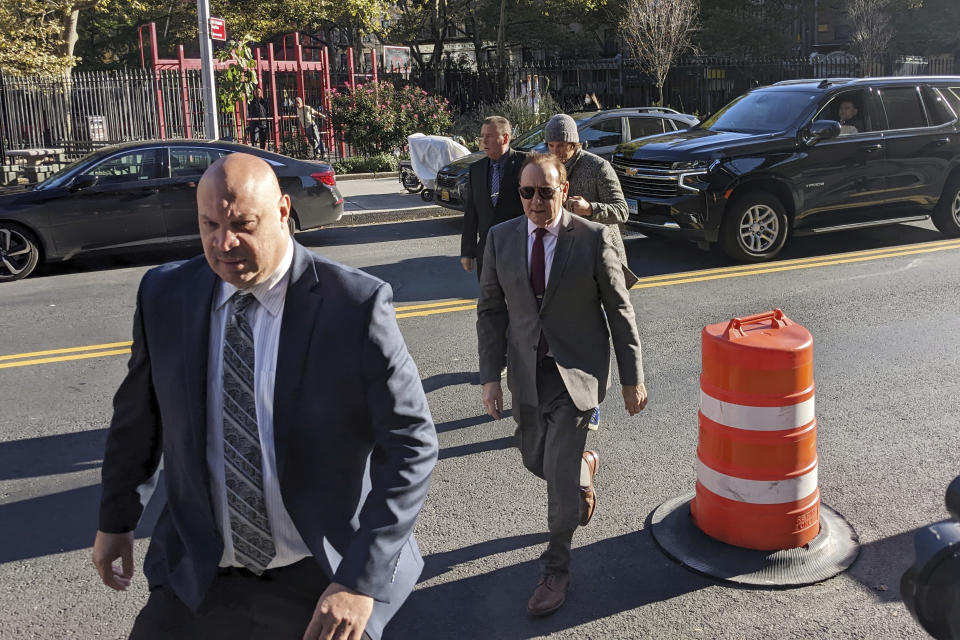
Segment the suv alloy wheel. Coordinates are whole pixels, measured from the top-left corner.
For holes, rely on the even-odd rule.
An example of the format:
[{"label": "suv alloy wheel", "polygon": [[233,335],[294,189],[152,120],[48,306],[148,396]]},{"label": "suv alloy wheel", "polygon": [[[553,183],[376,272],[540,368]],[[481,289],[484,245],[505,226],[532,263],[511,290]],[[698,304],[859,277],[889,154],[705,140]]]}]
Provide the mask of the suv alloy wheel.
[{"label": "suv alloy wheel", "polygon": [[960,237],[960,175],[954,175],[947,183],[935,209],[932,219],[933,223],[940,232],[949,237]]},{"label": "suv alloy wheel", "polygon": [[735,260],[743,262],[760,262],[769,260],[775,257],[783,247],[788,234],[788,222],[781,202],[770,194],[755,190],[739,196],[729,205],[721,227],[721,245],[726,254]]}]

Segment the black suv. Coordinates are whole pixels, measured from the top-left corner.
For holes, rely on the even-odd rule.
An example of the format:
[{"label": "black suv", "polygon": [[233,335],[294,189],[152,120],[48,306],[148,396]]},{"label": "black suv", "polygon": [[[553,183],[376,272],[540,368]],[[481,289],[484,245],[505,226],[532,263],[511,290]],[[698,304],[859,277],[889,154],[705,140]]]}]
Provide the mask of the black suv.
[{"label": "black suv", "polygon": [[630,207],[629,223],[650,235],[667,235],[694,240],[703,248],[718,242],[733,259],[746,262],[768,261],[780,251],[789,235],[804,235],[932,218],[937,229],[951,237],[960,237],[960,77],[899,77],[786,81],[747,92],[690,130],[654,136],[619,146],[612,160]]}]

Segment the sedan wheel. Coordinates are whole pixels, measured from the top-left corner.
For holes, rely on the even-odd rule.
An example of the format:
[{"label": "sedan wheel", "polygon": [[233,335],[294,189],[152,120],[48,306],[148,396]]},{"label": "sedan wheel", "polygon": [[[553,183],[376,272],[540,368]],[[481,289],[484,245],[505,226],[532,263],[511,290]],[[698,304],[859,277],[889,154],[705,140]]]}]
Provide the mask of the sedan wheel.
[{"label": "sedan wheel", "polygon": [[722,245],[726,253],[736,260],[746,262],[758,262],[772,259],[782,248],[786,240],[787,232],[787,220],[780,202],[772,195],[754,192],[743,195],[730,205],[724,220],[721,232]]},{"label": "sedan wheel", "polygon": [[0,223],[0,282],[18,280],[30,274],[36,266],[39,258],[39,250],[36,242],[31,234],[23,228],[7,223]]}]

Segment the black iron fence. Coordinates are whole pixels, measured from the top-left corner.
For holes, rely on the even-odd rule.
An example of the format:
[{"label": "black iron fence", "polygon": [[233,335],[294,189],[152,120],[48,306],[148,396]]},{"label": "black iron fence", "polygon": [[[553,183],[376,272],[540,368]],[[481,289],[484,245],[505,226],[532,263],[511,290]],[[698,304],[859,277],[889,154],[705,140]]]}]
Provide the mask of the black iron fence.
[{"label": "black iron fence", "polygon": [[[146,139],[204,137],[204,114],[199,71],[128,70],[107,72],[78,72],[56,76],[29,76],[0,72],[0,164],[7,164],[6,153],[13,149],[62,148],[70,159],[107,144]],[[531,62],[518,66],[467,68],[453,65],[417,70],[402,75],[380,74],[400,82],[411,82],[448,98],[455,114],[467,113],[507,98],[523,99],[532,104],[548,94],[562,111],[582,109],[585,94],[595,94],[602,107],[653,105],[660,98],[653,80],[633,59],[610,59]],[[960,70],[954,56],[890,58],[865,65],[847,54],[800,59],[765,59],[687,58],[679,60],[668,75],[663,91],[665,106],[704,116],[751,88],[787,79],[895,75],[948,75]],[[268,105],[275,103],[270,88],[275,85],[280,136],[269,145],[282,153],[302,156],[308,151],[295,116],[294,99],[298,93],[295,72],[277,72],[274,83],[265,72],[263,84]],[[241,108],[234,113],[218,113],[221,137],[246,142],[248,132]],[[309,74],[304,79],[305,102],[319,107],[324,96],[320,74]],[[330,74],[335,87],[347,78],[337,70]],[[356,82],[372,77],[368,69],[357,69]],[[327,140],[328,152],[339,152],[339,139]]]},{"label": "black iron fence", "polygon": [[[455,112],[465,112],[509,98],[531,98],[548,93],[562,110],[571,111],[583,108],[585,94],[594,94],[603,107],[652,105],[660,100],[654,79],[643,70],[636,60],[617,57],[608,59],[542,61],[507,67],[483,67],[472,69],[453,64],[413,71],[408,80],[448,98]],[[751,88],[789,79],[810,78],[921,75],[951,75],[960,71],[960,64],[951,56],[932,57],[902,56],[864,63],[849,55],[833,55],[791,59],[744,59],[696,57],[679,59],[669,73],[663,88],[663,105],[686,112],[707,115]]]}]

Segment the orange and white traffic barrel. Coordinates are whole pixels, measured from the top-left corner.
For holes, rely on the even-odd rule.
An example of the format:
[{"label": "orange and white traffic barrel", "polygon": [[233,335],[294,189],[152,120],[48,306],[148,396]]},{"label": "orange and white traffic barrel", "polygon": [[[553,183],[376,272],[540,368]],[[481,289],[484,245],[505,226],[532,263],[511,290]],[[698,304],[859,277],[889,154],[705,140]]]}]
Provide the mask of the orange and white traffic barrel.
[{"label": "orange and white traffic barrel", "polygon": [[819,533],[819,508],[813,368],[813,339],[808,330],[790,320],[779,310],[706,326],[702,332],[702,353],[696,495],[691,504],[691,514],[696,525],[709,536],[736,546],[761,550],[791,549],[805,545]]},{"label": "orange and white traffic barrel", "polygon": [[650,531],[656,543],[665,554],[691,570],[729,582],[759,586],[798,586],[823,581],[849,568],[860,553],[856,532],[842,516],[820,501],[813,370],[813,339],[811,333],[778,310],[705,326],[702,332],[702,361],[695,491],[664,501],[650,516]]}]

